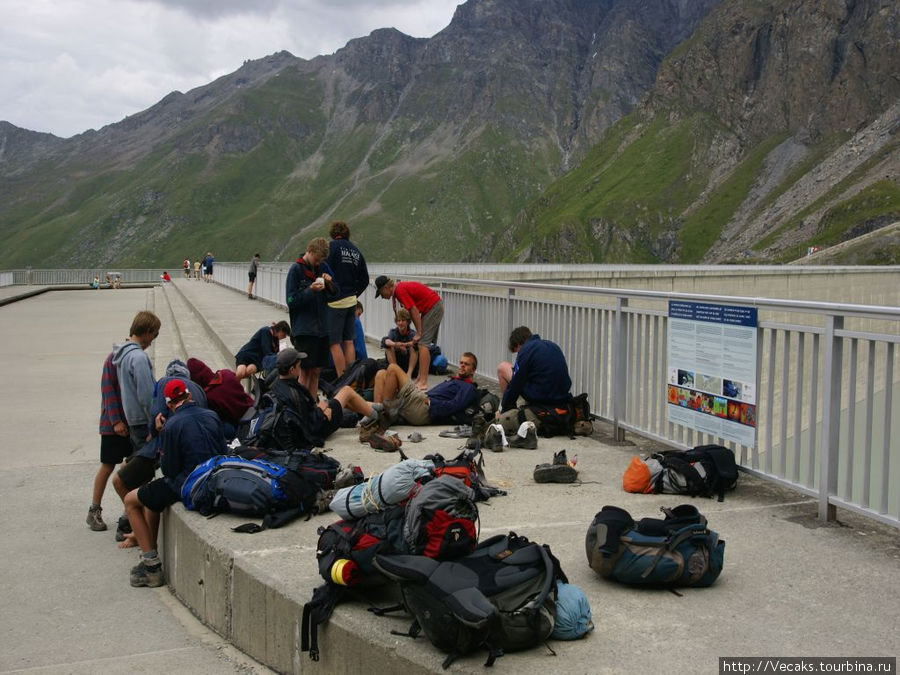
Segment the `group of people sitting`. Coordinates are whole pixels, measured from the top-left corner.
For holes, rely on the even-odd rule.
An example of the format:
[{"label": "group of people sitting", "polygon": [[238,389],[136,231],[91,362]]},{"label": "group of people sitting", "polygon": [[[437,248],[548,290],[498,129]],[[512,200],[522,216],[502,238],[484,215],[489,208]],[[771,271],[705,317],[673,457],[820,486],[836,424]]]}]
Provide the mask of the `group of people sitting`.
[{"label": "group of people sitting", "polygon": [[[502,362],[497,371],[502,397],[494,419],[481,415],[476,400],[479,390],[474,378],[479,361],[471,351],[461,354],[455,374],[429,389],[427,376],[444,309],[440,296],[422,283],[379,277],[374,281],[377,295],[392,302],[396,325],[381,342],[386,354],[380,368],[376,366],[370,388],[361,392],[360,381],[342,385],[341,377],[366,353],[359,316],[363,311],[357,297],[369,282],[363,257],[351,242],[346,224],[338,221],[331,228],[332,244],[321,238],[313,239],[287,275],[286,298],[290,319],[261,327],[235,355],[235,370],[213,370],[197,358],[169,362],[164,376],[156,382],[146,350],[160,333],[161,321],[153,312],[141,311],[133,318],[128,339],[114,346],[104,363],[101,378],[100,461],[87,518],[90,530],[105,531],[101,503],[109,477],[126,510],[117,525],[116,539],[122,547],[139,546],[141,560],[130,572],[130,585],[155,587],[164,583],[157,543],[160,513],[180,499],[183,481],[198,464],[226,451],[235,437],[242,444],[262,443],[261,419],[277,410],[290,409],[291,428],[277,437],[282,449],[306,451],[319,446],[340,427],[360,427],[360,440],[378,450],[396,451],[400,438],[386,433],[388,427],[401,421],[411,425],[470,424],[477,414],[484,423],[498,421],[509,434],[515,432],[522,420],[517,406],[520,398],[531,404],[557,404],[570,400],[571,379],[560,347],[521,326],[509,336],[509,348],[516,356],[515,363]],[[329,365],[337,382],[320,398],[320,372]],[[241,381],[250,377],[252,397]],[[325,260],[333,258],[338,274]],[[289,337],[292,347],[282,345]]]}]

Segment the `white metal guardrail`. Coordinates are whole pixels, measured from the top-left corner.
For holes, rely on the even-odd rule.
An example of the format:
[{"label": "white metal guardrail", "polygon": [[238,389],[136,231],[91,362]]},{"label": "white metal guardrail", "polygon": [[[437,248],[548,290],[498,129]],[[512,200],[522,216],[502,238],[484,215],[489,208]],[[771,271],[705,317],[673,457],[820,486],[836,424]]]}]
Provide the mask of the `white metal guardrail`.
[{"label": "white metal guardrail", "polygon": [[[101,284],[105,284],[107,273],[112,277],[118,276],[121,283],[155,283],[160,281],[164,269],[125,269],[117,267],[88,269],[37,269],[29,268],[6,271],[0,275],[0,286],[7,285],[80,285],[89,286],[95,276],[100,280]],[[182,275],[182,269],[168,270],[172,278]],[[7,284],[6,279],[11,279]]]},{"label": "white metal guardrail", "polygon": [[[821,518],[834,519],[837,506],[900,528],[900,440],[895,440],[893,419],[900,419],[900,309],[893,307],[672,292],[640,291],[574,285],[431,276],[420,278],[440,292],[446,306],[439,345],[450,360],[469,350],[479,355],[479,374],[495,380],[494,365],[511,357],[505,346],[511,328],[522,324],[559,344],[568,358],[575,393],[586,391],[595,415],[613,424],[617,434],[629,431],[683,448],[722,440],[669,422],[666,413],[667,302],[677,300],[757,307],[759,314],[757,338],[757,439],[754,447],[731,445],[745,471],[818,499]],[[106,270],[12,270],[15,284],[88,284],[96,273],[103,280]],[[283,307],[287,264],[261,264],[254,294]],[[362,299],[366,309],[362,320],[368,336],[379,339],[392,324],[390,303],[376,300],[371,286]],[[215,282],[246,293],[248,263],[216,263]],[[162,270],[120,270],[125,282],[156,282]],[[383,271],[397,276],[398,266],[369,266],[373,277]],[[483,273],[486,267],[453,266]],[[414,267],[424,275],[429,265]],[[446,266],[429,267],[444,272]]]},{"label": "white metal guardrail", "polygon": [[[837,506],[900,528],[900,435],[895,440],[893,419],[900,419],[900,368],[897,345],[900,341],[900,308],[763,298],[613,289],[581,286],[428,276],[420,278],[438,291],[446,304],[439,345],[450,360],[470,350],[479,357],[479,374],[495,379],[494,368],[499,361],[511,358],[505,347],[510,330],[521,324],[558,343],[568,358],[574,393],[587,391],[594,414],[613,424],[618,435],[627,430],[681,448],[723,440],[668,422],[666,410],[668,300],[677,300],[757,307],[759,314],[757,440],[754,448],[729,442],[745,471],[818,499],[822,519],[834,519]],[[255,295],[283,306],[287,264],[261,265]],[[371,287],[362,299],[366,310],[362,320],[368,336],[379,339],[392,324],[390,303],[376,300]],[[215,269],[216,282],[244,291],[247,285],[247,263],[218,263]]]}]

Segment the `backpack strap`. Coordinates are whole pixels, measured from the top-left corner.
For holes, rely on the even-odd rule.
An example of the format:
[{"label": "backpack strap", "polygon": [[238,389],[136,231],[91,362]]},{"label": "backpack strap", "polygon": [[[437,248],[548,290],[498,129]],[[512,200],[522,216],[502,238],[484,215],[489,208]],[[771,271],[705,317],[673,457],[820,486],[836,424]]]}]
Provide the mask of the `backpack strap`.
[{"label": "backpack strap", "polygon": [[[686,461],[680,457],[676,457],[674,453],[666,453],[662,455],[663,460],[662,463],[664,468],[668,469],[672,469],[684,476],[689,495],[693,497],[698,495],[705,496],[709,496],[709,490],[707,484],[690,462]],[[661,472],[657,479],[657,483],[661,482],[663,473]]]}]

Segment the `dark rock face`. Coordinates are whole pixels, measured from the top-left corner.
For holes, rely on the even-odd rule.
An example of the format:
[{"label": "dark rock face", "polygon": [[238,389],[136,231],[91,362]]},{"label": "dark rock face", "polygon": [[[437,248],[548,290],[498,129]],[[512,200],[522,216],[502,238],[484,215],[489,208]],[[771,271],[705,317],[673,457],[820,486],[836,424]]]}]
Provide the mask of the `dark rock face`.
[{"label": "dark rock face", "polygon": [[[286,259],[337,216],[353,224],[353,235],[372,260],[679,260],[685,245],[680,230],[690,213],[715,200],[717,188],[758,144],[780,133],[786,139],[765,162],[770,179],[761,179],[707,254],[711,259],[727,258],[765,235],[779,219],[767,213],[765,227],[752,224],[775,191],[782,195],[773,207],[786,217],[820,196],[810,188],[797,197],[772,177],[787,177],[815,153],[816,144],[837,134],[857,134],[897,101],[897,5],[887,0],[791,0],[779,3],[726,0],[469,0],[458,7],[450,25],[430,39],[416,39],[389,28],[352,41],[336,53],[307,61],[282,52],[245,64],[235,72],[188,93],[174,92],[147,110],[106,127],[63,140],[0,124],[0,231],[8,245],[5,264],[91,264],[97,261],[150,265],[213,247],[220,259],[244,259],[247,245],[270,259]],[[579,209],[580,216],[553,224],[553,216],[592,188],[570,177],[590,173],[591,155],[601,154],[610,171],[655,118],[672,125],[699,114],[707,117],[708,138],[695,133],[684,184],[701,185],[678,209],[637,193],[628,208],[638,214],[626,223],[623,213]],[[150,244],[143,237],[108,237],[107,232],[140,232],[146,222],[160,223],[162,234]],[[630,131],[614,133],[615,150],[606,154],[604,135],[630,112]],[[883,132],[872,133],[871,153],[886,152]],[[73,243],[44,249],[45,241]],[[676,195],[688,189],[660,186]]]}]

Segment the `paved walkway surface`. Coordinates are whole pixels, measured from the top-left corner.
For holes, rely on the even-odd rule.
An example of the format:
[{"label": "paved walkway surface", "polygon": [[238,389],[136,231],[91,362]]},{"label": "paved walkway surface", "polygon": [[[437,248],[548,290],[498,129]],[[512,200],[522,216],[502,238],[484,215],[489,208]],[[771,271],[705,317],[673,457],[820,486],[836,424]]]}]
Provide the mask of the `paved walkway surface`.
[{"label": "paved walkway surface", "polygon": [[[268,672],[199,623],[166,589],[131,589],[127,574],[137,558],[136,552],[117,549],[113,537],[114,522],[123,509],[110,485],[104,498],[104,518],[113,527],[107,532],[91,532],[84,523],[99,458],[98,414],[100,368],[113,342],[126,338],[133,314],[145,308],[158,310],[159,289],[48,292],[0,308],[0,367],[8,375],[2,396],[4,440],[0,441],[0,519],[3,545],[0,566],[0,673],[189,673]],[[151,352],[158,364],[171,354],[171,331],[164,330]],[[3,296],[16,295],[5,287]]]},{"label": "paved walkway surface", "polygon": [[[185,613],[166,589],[130,589],[126,575],[136,556],[113,548],[112,533],[91,533],[83,523],[99,449],[96,428],[100,366],[111,342],[122,337],[135,310],[152,307],[163,319],[163,330],[152,351],[158,377],[170,359],[187,351],[216,367],[231,366],[222,351],[234,352],[258,327],[285,316],[284,311],[213,284],[177,280],[171,287],[141,290],[49,293],[0,308],[0,363],[11,375],[3,406],[10,420],[0,454],[0,511],[7,544],[0,569],[4,613],[0,621],[0,672],[34,669],[55,672],[122,672],[127,671],[216,672],[260,667],[240,662],[216,635],[182,622]],[[603,504],[616,504],[638,517],[656,515],[658,507],[687,501],[675,497],[629,495],[621,491],[621,475],[636,447],[611,444],[601,430],[592,438],[540,440],[539,450],[487,453],[487,478],[510,492],[481,507],[481,537],[511,530],[549,544],[572,581],[588,593],[597,629],[584,641],[554,643],[555,657],[540,649],[506,656],[495,666],[514,673],[718,672],[718,656],[897,656],[900,651],[900,533],[842,512],[840,525],[820,525],[814,501],[743,476],[739,488],[722,502],[695,501],[727,543],[724,572],[714,587],[675,593],[631,589],[604,582],[586,565],[583,543],[586,527]],[[263,637],[238,634],[231,639],[260,658],[278,651],[277,641],[295,639],[295,603],[307,599],[317,581],[314,555],[317,527],[334,520],[329,514],[250,536],[230,533],[237,520],[226,515],[208,521],[179,511],[174,515],[228,558],[236,571],[256,576],[270,591],[264,602],[291,608],[283,617],[273,609],[261,618]],[[322,639],[323,659],[312,672],[439,672],[442,658],[429,644],[390,636],[390,629],[406,629],[408,620],[373,618],[357,604],[340,605]],[[532,468],[563,447],[577,455],[582,484],[538,486],[531,478]],[[328,441],[333,453],[344,463],[359,463],[369,475],[397,460],[358,444],[354,430],[340,430]],[[426,427],[422,444],[403,444],[409,455],[453,454],[459,441],[437,437],[438,428]],[[482,653],[453,664],[452,672],[482,672]],[[273,658],[279,670],[307,670],[311,663],[297,655],[286,663]],[[109,523],[121,512],[111,488],[103,501]],[[191,589],[176,587],[180,597],[191,599]],[[404,438],[411,428],[398,428]]]}]

